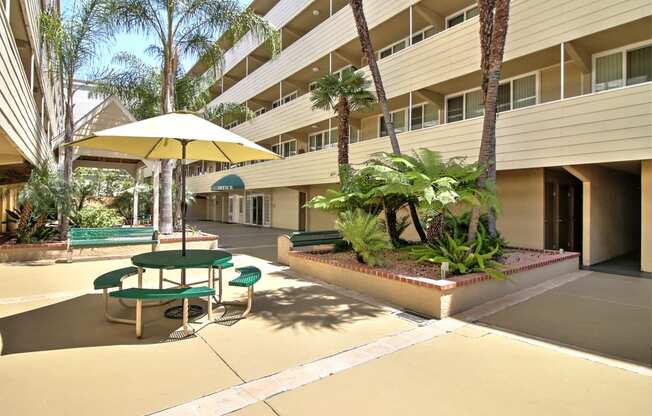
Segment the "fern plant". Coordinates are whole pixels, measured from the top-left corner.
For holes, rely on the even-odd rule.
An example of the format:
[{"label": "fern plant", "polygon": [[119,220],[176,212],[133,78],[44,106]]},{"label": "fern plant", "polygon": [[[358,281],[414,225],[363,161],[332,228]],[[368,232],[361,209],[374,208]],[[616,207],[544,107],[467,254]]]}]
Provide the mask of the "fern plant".
[{"label": "fern plant", "polygon": [[466,244],[461,240],[453,237],[447,232],[444,237],[438,240],[437,244],[416,247],[412,249],[412,255],[419,261],[439,264],[448,263],[448,268],[451,273],[460,275],[479,272],[485,273],[495,279],[502,280],[507,279],[507,275],[500,270],[500,264],[493,259],[501,248],[499,244],[492,248],[486,245],[486,237],[482,234],[478,234],[474,243],[470,244]]},{"label": "fern plant", "polygon": [[365,263],[372,267],[382,265],[383,263],[380,253],[384,250],[390,248],[388,237],[382,225],[377,216],[358,209],[353,211],[346,211],[340,214],[336,222],[336,227],[342,235],[342,238],[350,244],[355,252],[357,260],[362,263]]}]

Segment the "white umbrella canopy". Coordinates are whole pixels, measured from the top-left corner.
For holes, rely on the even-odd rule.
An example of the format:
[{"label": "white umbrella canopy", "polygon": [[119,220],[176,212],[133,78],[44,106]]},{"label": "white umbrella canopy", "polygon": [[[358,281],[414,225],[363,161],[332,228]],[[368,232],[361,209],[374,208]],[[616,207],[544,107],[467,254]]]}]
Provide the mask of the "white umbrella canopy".
[{"label": "white umbrella canopy", "polygon": [[[205,160],[235,163],[254,160],[264,160],[281,159],[279,155],[191,113],[175,112],[95,132],[88,137],[73,142],[69,145],[85,148],[114,151],[139,157],[145,159],[172,159]],[[186,155],[182,151],[182,142],[186,143]]]}]

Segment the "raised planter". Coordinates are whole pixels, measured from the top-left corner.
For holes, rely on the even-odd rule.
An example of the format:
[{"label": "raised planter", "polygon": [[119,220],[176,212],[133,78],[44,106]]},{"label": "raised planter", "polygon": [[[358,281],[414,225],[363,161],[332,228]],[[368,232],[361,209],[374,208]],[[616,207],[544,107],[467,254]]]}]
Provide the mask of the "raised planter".
[{"label": "raised planter", "polygon": [[331,259],[319,252],[306,252],[290,251],[288,256],[290,268],[294,271],[386,301],[399,307],[423,315],[440,319],[456,314],[486,302],[535,285],[560,275],[579,270],[579,253],[559,253],[548,251],[539,251],[549,255],[543,260],[537,262],[515,266],[505,271],[511,279],[504,281],[496,280],[485,274],[479,273],[439,280],[421,277],[412,277],[372,268],[362,264],[358,265],[345,264]]},{"label": "raised planter", "polygon": [[[26,262],[46,260],[64,260],[68,259],[67,242],[50,242],[31,244],[17,244],[13,242],[8,242],[0,245],[0,262]],[[152,244],[138,244],[136,245],[123,245],[81,248],[74,249],[72,255],[73,260],[88,259],[99,257],[129,257],[142,252],[152,251]],[[218,235],[201,233],[187,234],[187,249],[213,249],[218,247]],[[168,250],[181,249],[181,236],[175,234],[168,236],[161,236],[157,250]]]}]

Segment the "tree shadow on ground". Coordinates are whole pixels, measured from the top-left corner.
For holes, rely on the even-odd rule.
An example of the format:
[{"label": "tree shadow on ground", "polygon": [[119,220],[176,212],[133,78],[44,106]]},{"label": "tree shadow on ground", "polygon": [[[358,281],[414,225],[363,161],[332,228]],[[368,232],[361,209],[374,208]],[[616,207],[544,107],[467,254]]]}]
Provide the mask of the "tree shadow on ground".
[{"label": "tree shadow on ground", "polygon": [[[253,314],[256,318],[267,321],[273,329],[278,330],[289,328],[298,328],[314,330],[336,330],[343,325],[375,317],[385,313],[382,307],[369,304],[340,294],[313,283],[299,286],[284,287],[256,292],[255,297]],[[301,282],[306,282],[301,279],[278,273],[286,279],[291,279]]]}]

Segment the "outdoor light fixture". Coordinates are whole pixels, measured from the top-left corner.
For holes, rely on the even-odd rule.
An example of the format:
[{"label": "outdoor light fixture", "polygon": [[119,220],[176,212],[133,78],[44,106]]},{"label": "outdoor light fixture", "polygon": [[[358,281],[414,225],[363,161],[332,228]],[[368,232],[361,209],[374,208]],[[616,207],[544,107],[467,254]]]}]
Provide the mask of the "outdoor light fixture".
[{"label": "outdoor light fixture", "polygon": [[312,13],[314,16],[318,16],[320,15],[320,11],[315,9],[315,11],[314,9]]},{"label": "outdoor light fixture", "polygon": [[318,67],[312,67],[312,71],[315,72],[319,72],[320,68]]}]

